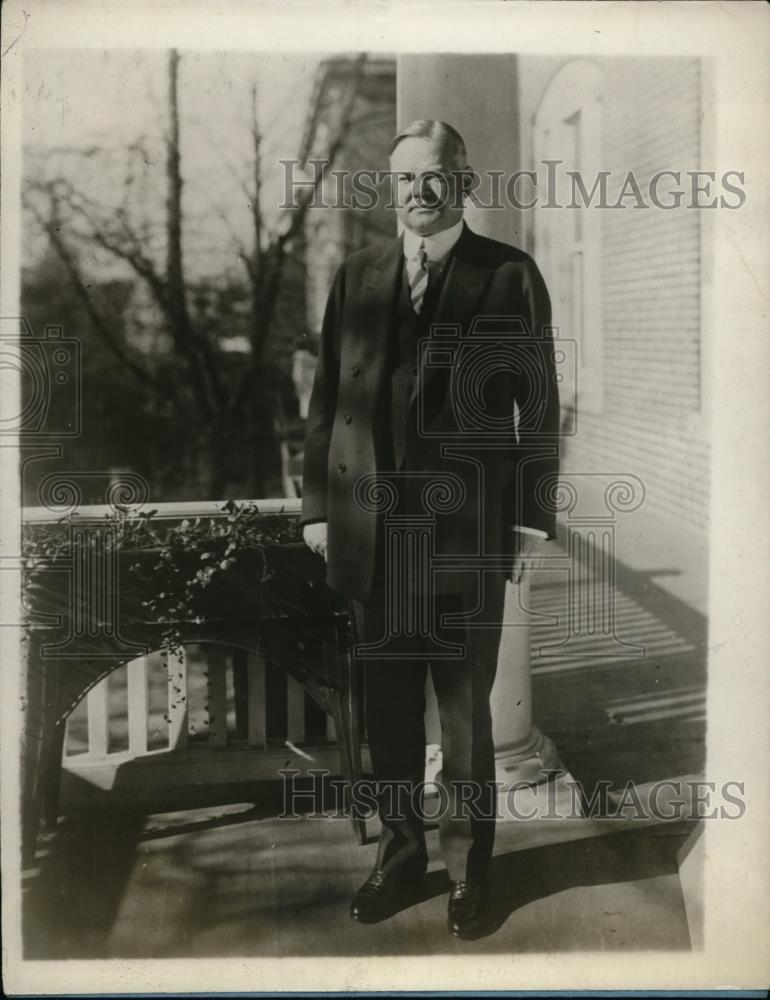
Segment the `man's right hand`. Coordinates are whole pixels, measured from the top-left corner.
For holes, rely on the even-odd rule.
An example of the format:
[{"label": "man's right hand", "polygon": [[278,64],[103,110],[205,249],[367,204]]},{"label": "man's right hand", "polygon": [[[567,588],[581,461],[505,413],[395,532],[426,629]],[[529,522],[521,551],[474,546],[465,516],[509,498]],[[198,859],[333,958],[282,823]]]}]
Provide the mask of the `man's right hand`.
[{"label": "man's right hand", "polygon": [[313,551],[326,559],[327,549],[327,522],[316,522],[305,525],[303,529],[303,538],[307,546]]}]

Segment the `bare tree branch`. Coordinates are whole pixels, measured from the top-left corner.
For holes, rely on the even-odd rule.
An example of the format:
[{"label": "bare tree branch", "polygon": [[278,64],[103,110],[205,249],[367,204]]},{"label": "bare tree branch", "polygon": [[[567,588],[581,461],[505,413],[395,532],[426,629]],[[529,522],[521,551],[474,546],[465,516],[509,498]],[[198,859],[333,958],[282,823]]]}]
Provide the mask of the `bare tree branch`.
[{"label": "bare tree branch", "polygon": [[25,202],[43,231],[45,232],[63,264],[79,297],[83,303],[97,333],[116,358],[142,383],[152,386],[156,391],[169,394],[177,399],[175,390],[171,383],[159,377],[144,365],[139,363],[135,356],[125,348],[125,344],[114,334],[111,324],[106,320],[97,307],[89,286],[82,274],[79,264],[74,253],[68,246],[63,236],[55,197],[51,195],[50,212],[48,218],[29,198]]},{"label": "bare tree branch", "polygon": [[[312,187],[305,188],[296,208],[285,213],[283,217],[286,223],[282,230],[274,234],[267,249],[261,258],[259,289],[255,289],[255,306],[251,342],[251,362],[247,367],[240,387],[233,399],[232,410],[238,412],[253,389],[264,354],[275,310],[288,251],[288,247],[301,230],[308,210],[323,179],[322,173],[317,171]],[[343,103],[338,125],[325,154],[329,166],[333,165],[349,135],[351,122],[359,93],[368,55],[362,52],[352,64],[346,96]]]},{"label": "bare tree branch", "polygon": [[[209,494],[217,496],[227,483],[227,446],[233,435],[250,443],[249,488],[259,492],[274,482],[278,440],[285,446],[286,422],[280,407],[291,335],[304,305],[300,273],[290,282],[292,261],[305,265],[299,246],[307,213],[324,178],[320,172],[299,197],[294,209],[279,215],[266,204],[265,150],[269,147],[258,109],[257,79],[251,83],[248,114],[249,157],[240,170],[221,155],[221,144],[211,143],[247,204],[250,237],[243,238],[224,204],[218,205],[207,187],[184,175],[179,97],[181,58],[172,50],[166,63],[167,117],[160,138],[141,136],[119,149],[121,160],[95,144],[83,150],[47,150],[28,188],[30,209],[59,256],[102,341],[132,376],[170,397],[200,441],[207,463]],[[82,271],[80,251],[121,263],[137,285],[147,289],[160,323],[169,330],[176,364],[165,375],[149,370],[149,362],[137,356],[121,329],[112,325]],[[195,286],[191,280],[189,255],[198,244],[196,217],[187,211],[188,182],[219,219],[245,271],[245,279],[222,272]],[[366,55],[347,63],[342,97],[335,102],[330,135],[321,154],[332,166],[361,116],[359,97]],[[222,349],[224,336],[246,332],[251,352],[240,359]],[[83,180],[100,172],[109,182],[101,203],[92,192],[106,188]]]},{"label": "bare tree branch", "polygon": [[207,415],[212,417],[226,405],[226,395],[217,365],[214,351],[205,336],[198,336],[190,317],[187,302],[182,243],[182,202],[183,180],[181,172],[180,133],[178,91],[179,53],[173,48],[169,53],[168,74],[169,98],[169,131],[167,145],[167,251],[166,274],[170,318],[176,341],[187,355],[195,393]]}]

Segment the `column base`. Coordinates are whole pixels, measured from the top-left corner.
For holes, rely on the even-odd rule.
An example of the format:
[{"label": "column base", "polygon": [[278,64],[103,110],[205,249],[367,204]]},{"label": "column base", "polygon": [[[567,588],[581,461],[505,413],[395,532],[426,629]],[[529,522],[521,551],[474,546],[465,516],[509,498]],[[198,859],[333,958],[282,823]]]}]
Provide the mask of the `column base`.
[{"label": "column base", "polygon": [[[553,741],[534,726],[526,742],[498,748],[495,753],[496,777],[498,784],[498,824],[513,821],[519,829],[522,818],[530,820],[582,820],[583,814],[574,779],[564,766]],[[543,831],[537,831],[533,827],[529,832],[534,838],[534,845],[544,836],[546,843],[554,828],[551,821]]]},{"label": "column base", "polygon": [[496,780],[502,783],[504,789],[523,784],[536,785],[548,780],[556,772],[566,772],[553,741],[536,727],[532,727],[526,741],[496,748],[495,753]]},{"label": "column base", "polygon": [[[554,742],[534,726],[525,741],[495,749],[496,779],[498,784],[496,854],[522,850],[586,836],[586,821],[574,778],[561,761]],[[442,754],[440,744],[432,743],[426,749],[425,792],[426,813],[432,813],[437,796],[436,783],[441,781]],[[367,829],[368,834],[376,837],[375,826],[379,829],[379,823],[375,818]]]},{"label": "column base", "polygon": [[[525,742],[497,748],[495,752],[495,779],[501,786],[503,792],[514,786],[529,785],[534,786],[542,783],[554,777],[554,772],[570,777],[559,757],[558,752],[553,741],[534,726]],[[426,764],[425,775],[426,791],[430,793],[436,781],[440,781],[441,776],[442,754],[440,744],[430,744],[426,749]]]}]

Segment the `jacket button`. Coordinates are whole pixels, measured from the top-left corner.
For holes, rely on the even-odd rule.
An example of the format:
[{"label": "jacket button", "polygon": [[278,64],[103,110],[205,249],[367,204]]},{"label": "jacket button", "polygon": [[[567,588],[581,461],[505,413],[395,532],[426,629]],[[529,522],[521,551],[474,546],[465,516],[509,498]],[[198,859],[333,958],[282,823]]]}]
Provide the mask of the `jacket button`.
[{"label": "jacket button", "polygon": [[361,370],[359,366],[355,366],[351,368],[351,373],[355,378],[359,375]]},{"label": "jacket button", "polygon": [[348,414],[349,415],[345,415],[344,420],[345,424],[349,425],[352,421],[352,416]]},{"label": "jacket button", "polygon": [[338,471],[341,473],[345,473],[347,469],[347,468],[346,464],[342,463],[341,462],[338,466]]}]

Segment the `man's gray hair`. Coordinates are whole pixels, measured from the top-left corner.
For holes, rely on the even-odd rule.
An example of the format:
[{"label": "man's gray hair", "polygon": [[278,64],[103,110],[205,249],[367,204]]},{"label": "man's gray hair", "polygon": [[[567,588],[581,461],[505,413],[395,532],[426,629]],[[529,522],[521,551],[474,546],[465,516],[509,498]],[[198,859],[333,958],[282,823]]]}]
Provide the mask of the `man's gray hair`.
[{"label": "man's gray hair", "polygon": [[452,126],[444,121],[426,119],[413,121],[395,136],[388,149],[388,155],[392,154],[400,142],[407,138],[419,138],[439,142],[445,147],[449,148],[460,164],[464,167],[467,162],[467,152],[464,140],[458,131]]}]

